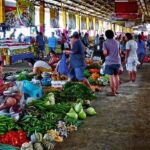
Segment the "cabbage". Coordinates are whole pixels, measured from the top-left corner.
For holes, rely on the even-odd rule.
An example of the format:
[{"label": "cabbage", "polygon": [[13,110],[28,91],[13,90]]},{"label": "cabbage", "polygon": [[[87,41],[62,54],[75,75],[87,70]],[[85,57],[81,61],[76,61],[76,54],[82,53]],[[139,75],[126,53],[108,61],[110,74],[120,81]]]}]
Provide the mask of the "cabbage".
[{"label": "cabbage", "polygon": [[67,113],[67,116],[76,120],[78,119],[78,116],[76,112],[72,113],[74,112],[70,113]]},{"label": "cabbage", "polygon": [[69,116],[69,117],[74,119],[77,120],[78,119],[78,115],[77,114],[73,108],[71,108],[69,112],[68,111],[67,116]]},{"label": "cabbage", "polygon": [[76,113],[72,107],[69,112],[70,113]]},{"label": "cabbage", "polygon": [[86,114],[83,109],[79,112],[79,118],[82,119],[86,119]]},{"label": "cabbage", "polygon": [[82,103],[77,103],[79,104],[75,104],[74,109],[78,114],[81,110],[82,108],[83,110]]},{"label": "cabbage", "polygon": [[87,114],[93,116],[91,115],[96,115],[96,112],[94,108],[93,107],[89,107],[87,110]]}]

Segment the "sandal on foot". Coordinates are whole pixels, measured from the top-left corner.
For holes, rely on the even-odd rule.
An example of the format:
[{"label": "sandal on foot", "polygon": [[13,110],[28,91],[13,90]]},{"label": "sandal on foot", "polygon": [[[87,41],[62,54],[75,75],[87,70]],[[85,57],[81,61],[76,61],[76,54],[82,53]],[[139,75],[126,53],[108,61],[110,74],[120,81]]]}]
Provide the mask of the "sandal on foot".
[{"label": "sandal on foot", "polygon": [[112,93],[107,93],[107,96],[116,96],[116,94]]}]

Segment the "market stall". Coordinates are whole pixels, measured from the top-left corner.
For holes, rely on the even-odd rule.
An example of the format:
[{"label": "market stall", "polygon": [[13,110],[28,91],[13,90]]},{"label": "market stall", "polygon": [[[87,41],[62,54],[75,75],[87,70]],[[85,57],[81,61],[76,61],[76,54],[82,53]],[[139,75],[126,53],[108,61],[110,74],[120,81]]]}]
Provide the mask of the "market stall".
[{"label": "market stall", "polygon": [[33,58],[34,56],[34,49],[32,45],[23,43],[18,43],[11,40],[0,40],[0,56],[2,59],[2,63],[5,65],[9,65],[22,60],[28,58]]}]

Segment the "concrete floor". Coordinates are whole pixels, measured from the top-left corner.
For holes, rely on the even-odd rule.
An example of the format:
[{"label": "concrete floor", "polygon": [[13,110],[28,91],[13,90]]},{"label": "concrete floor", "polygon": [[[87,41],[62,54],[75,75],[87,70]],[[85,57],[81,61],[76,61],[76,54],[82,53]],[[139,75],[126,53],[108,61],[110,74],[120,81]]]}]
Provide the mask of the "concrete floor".
[{"label": "concrete floor", "polygon": [[[146,64],[142,69],[138,71],[138,75],[136,83],[132,84],[127,83],[123,83],[120,88],[120,95],[113,97],[106,97],[106,92],[109,89],[107,88],[103,90],[104,92],[99,94],[97,100],[93,102],[94,107],[95,107],[98,114],[94,117],[90,117],[87,119],[85,121],[78,130],[77,132],[71,134],[63,143],[57,144],[55,150],[150,150],[150,94],[150,83],[149,85],[150,79],[150,65]],[[122,80],[126,80],[127,76],[123,74]]]}]

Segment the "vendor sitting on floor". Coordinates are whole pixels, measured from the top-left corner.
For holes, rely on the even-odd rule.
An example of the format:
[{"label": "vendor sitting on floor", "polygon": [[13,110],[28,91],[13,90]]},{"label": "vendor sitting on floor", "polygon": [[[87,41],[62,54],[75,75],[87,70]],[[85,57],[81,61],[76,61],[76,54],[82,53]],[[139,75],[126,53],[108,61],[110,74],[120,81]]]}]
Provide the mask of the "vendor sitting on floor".
[{"label": "vendor sitting on floor", "polygon": [[44,72],[51,72],[52,70],[48,63],[44,61],[40,60],[36,61],[33,59],[25,59],[26,62],[28,62],[29,66],[33,67],[33,72],[32,72],[28,75],[36,75],[37,78],[41,77],[41,74]]},{"label": "vendor sitting on floor", "polygon": [[59,58],[55,52],[53,51],[50,52],[50,56],[49,65],[52,67],[53,71],[56,67],[58,62],[59,62]]}]

